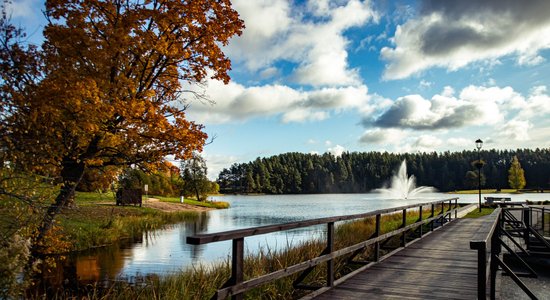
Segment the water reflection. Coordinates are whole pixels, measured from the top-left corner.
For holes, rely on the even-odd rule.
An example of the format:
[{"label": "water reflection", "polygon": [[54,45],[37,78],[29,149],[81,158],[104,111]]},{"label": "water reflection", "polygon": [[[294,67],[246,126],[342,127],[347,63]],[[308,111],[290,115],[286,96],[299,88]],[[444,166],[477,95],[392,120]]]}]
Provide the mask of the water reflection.
[{"label": "water reflection", "polygon": [[[231,251],[231,241],[227,241],[203,245],[186,245],[186,237],[200,233],[210,233],[259,226],[277,224],[315,218],[361,213],[379,209],[450,198],[456,196],[442,193],[425,194],[423,199],[407,200],[386,200],[379,194],[290,195],[270,196],[225,196],[222,200],[232,203],[230,209],[212,211],[201,214],[197,221],[179,224],[132,241],[128,241],[111,246],[75,254],[62,267],[61,273],[66,275],[52,275],[52,281],[59,285],[73,279],[78,280],[80,284],[107,280],[121,277],[129,279],[150,274],[165,274],[185,269],[194,264],[207,264],[216,263],[229,258]],[[261,249],[280,250],[309,239],[322,237],[325,233],[325,226],[316,226],[245,238],[245,249],[249,252],[255,253]],[[477,195],[459,195],[461,202],[477,202]],[[524,201],[517,195],[504,195],[516,201]],[[528,194],[531,200],[538,195]],[[548,195],[541,195],[542,199]]]}]

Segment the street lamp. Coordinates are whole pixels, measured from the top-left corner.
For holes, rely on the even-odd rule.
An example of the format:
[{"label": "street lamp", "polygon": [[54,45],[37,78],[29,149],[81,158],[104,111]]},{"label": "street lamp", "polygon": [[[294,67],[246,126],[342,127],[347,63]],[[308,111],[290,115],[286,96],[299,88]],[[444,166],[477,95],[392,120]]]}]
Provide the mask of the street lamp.
[{"label": "street lamp", "polygon": [[477,150],[478,152],[478,160],[475,164],[478,170],[478,185],[479,205],[479,212],[481,212],[481,176],[480,172],[483,165],[481,161],[480,151],[482,147],[483,141],[480,139],[479,139],[475,141]]}]

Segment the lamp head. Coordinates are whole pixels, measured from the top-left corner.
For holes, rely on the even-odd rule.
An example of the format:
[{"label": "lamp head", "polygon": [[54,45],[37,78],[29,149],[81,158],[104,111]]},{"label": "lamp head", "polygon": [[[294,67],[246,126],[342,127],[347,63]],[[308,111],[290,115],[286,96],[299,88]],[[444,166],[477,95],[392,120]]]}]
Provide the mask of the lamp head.
[{"label": "lamp head", "polygon": [[482,147],[483,141],[480,139],[479,139],[475,141],[476,145],[476,147],[479,151]]}]

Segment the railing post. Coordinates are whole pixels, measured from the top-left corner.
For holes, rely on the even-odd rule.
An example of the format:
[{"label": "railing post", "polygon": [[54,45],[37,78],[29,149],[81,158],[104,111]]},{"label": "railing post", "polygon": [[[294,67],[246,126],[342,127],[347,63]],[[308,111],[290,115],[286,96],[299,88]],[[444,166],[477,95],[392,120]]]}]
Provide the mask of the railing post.
[{"label": "railing post", "polygon": [[[244,263],[244,238],[237,238],[232,240],[232,262],[231,279],[230,284],[233,285],[243,282],[244,277],[243,275],[244,267],[243,261]],[[239,300],[243,299],[243,294],[237,294],[232,296],[232,300]]]},{"label": "railing post", "polygon": [[454,207],[455,211],[455,219],[457,219],[457,212],[458,206],[457,201],[458,199],[456,198],[454,199],[455,203]]},{"label": "railing post", "polygon": [[530,217],[530,208],[528,207],[524,207],[523,210],[523,221],[525,226],[523,234],[524,241],[528,249],[530,248],[529,233],[529,228],[531,224]]},{"label": "railing post", "polygon": [[487,276],[486,272],[487,260],[487,244],[483,243],[478,249],[478,299],[486,299],[486,286]]},{"label": "railing post", "polygon": [[451,201],[453,200],[449,200],[449,209],[448,207],[449,215],[449,222],[452,221],[452,203]]},{"label": "railing post", "polygon": [[545,233],[545,208],[543,205],[542,210],[542,222],[541,220],[542,228],[542,234],[544,237]]},{"label": "railing post", "polygon": [[[375,225],[375,230],[374,237],[378,237],[380,234],[380,225],[381,215],[379,214],[377,214],[375,220],[376,218]],[[374,259],[377,263],[379,260],[380,244],[378,240],[374,245]]]},{"label": "railing post", "polygon": [[[402,228],[406,227],[406,209],[403,209],[402,212]],[[405,230],[402,234],[401,241],[401,247],[405,247],[406,243],[406,233]]]},{"label": "railing post", "polygon": [[496,279],[498,268],[498,262],[496,258],[498,258],[500,254],[501,250],[501,242],[500,238],[501,232],[500,232],[503,215],[502,211],[498,218],[496,227],[491,238],[491,247],[490,251],[491,255],[490,268],[490,298],[495,300],[496,294]]},{"label": "railing post", "polygon": [[[435,217],[434,216],[435,210],[435,204],[432,203],[431,206],[431,218]],[[435,230],[434,229],[434,226],[435,220],[432,220],[430,226],[431,224],[431,231]]]},{"label": "railing post", "polygon": [[[327,254],[331,254],[333,252],[334,244],[334,222],[330,222],[326,224],[328,225],[327,229]],[[327,261],[327,286],[329,287],[333,287],[334,285],[334,261],[335,260],[331,259]]]},{"label": "railing post", "polygon": [[[423,219],[423,208],[421,205],[419,208],[419,221],[421,222]],[[421,238],[423,234],[423,224],[420,225],[420,229],[419,232]]]}]

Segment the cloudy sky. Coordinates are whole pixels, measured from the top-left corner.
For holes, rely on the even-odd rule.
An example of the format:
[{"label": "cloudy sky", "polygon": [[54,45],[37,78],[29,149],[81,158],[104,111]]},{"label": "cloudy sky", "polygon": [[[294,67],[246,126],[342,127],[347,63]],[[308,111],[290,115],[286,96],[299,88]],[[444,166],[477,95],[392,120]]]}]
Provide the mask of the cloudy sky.
[{"label": "cloudy sky", "polygon": [[[550,0],[518,0],[375,1],[341,0],[334,1],[234,0],[233,4],[245,22],[246,28],[241,36],[233,39],[225,51],[233,61],[232,81],[227,85],[214,81],[206,82],[205,89],[212,103],[190,101],[189,118],[205,124],[207,133],[216,139],[204,149],[211,177],[215,178],[220,170],[234,163],[291,151],[314,153],[353,151],[377,151],[400,152],[473,150],[475,139],[482,138],[485,149],[550,148],[550,17]],[[13,0],[12,17],[27,27],[27,31],[39,35],[42,21],[41,0]]]}]

